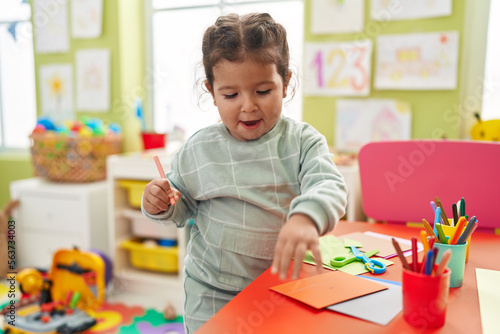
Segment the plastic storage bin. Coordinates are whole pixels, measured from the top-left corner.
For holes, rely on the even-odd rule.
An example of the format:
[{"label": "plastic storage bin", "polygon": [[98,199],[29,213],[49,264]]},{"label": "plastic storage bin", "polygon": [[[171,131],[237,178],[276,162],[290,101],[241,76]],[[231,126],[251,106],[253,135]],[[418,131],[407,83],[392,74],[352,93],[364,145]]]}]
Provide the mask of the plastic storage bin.
[{"label": "plastic storage bin", "polygon": [[141,208],[141,202],[142,196],[145,186],[147,185],[148,181],[125,180],[118,180],[118,185],[127,190],[128,196],[128,201],[130,205],[135,208]]},{"label": "plastic storage bin", "polygon": [[130,260],[132,265],[137,268],[163,272],[168,273],[174,273],[178,272],[178,247],[148,246],[144,246],[141,239],[134,239],[132,240],[127,240],[121,243],[122,248],[129,250]]}]

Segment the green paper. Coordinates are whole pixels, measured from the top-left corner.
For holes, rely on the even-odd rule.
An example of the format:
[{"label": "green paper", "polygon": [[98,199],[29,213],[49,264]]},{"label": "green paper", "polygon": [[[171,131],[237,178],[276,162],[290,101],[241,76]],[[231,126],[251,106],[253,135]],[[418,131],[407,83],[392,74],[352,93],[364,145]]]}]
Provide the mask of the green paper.
[{"label": "green paper", "polygon": [[[354,275],[362,274],[369,271],[364,267],[364,263],[360,261],[355,261],[342,267],[334,267],[330,265],[330,259],[334,257],[348,257],[353,255],[352,251],[346,246],[356,245],[356,247],[362,247],[361,243],[357,241],[348,239],[344,239],[344,242],[332,235],[327,235],[319,238],[319,246],[321,254],[323,267],[332,270],[339,270]],[[312,265],[316,265],[312,252],[308,250],[305,255],[304,262]],[[380,261],[388,266],[394,263],[379,257],[376,259]],[[371,253],[370,251],[365,253]]]}]

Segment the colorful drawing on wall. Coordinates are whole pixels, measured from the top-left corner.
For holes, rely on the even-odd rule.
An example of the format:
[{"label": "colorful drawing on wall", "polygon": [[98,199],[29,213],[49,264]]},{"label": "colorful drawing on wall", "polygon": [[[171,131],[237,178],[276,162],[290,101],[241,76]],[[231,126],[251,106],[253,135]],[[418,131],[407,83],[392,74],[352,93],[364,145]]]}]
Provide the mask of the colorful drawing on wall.
[{"label": "colorful drawing on wall", "polygon": [[305,47],[304,92],[307,95],[340,96],[367,96],[370,92],[371,65],[372,43],[369,39],[355,42],[323,43],[306,43]]},{"label": "colorful drawing on wall", "polygon": [[452,12],[452,0],[427,0],[423,1],[407,0],[371,0],[371,18],[376,21],[386,21],[403,20],[420,19],[436,17],[449,16]]},{"label": "colorful drawing on wall", "polygon": [[110,104],[110,53],[108,49],[89,49],[77,51],[75,56],[76,62],[76,77],[77,99],[77,109],[81,111],[108,111]]},{"label": "colorful drawing on wall", "polygon": [[72,0],[71,4],[72,22],[72,34],[73,38],[96,38],[100,36],[102,31],[102,15],[103,5],[102,0]]},{"label": "colorful drawing on wall", "polygon": [[411,110],[409,104],[391,99],[338,99],[336,105],[335,147],[339,152],[358,152],[361,147],[365,144],[372,141],[405,140],[411,138]]},{"label": "colorful drawing on wall", "polygon": [[69,42],[68,25],[67,0],[33,0],[33,22],[34,32],[35,52],[40,54],[53,53],[64,53],[68,51],[70,46]]},{"label": "colorful drawing on wall", "polygon": [[41,114],[50,116],[57,121],[61,121],[74,118],[73,97],[73,85],[72,64],[55,64],[40,66],[39,73],[39,84],[41,96]]},{"label": "colorful drawing on wall", "polygon": [[374,88],[379,89],[416,90],[456,90],[457,82],[458,54],[458,32],[451,32],[441,32],[410,34],[386,35],[377,37]]},{"label": "colorful drawing on wall", "polygon": [[351,0],[347,1],[339,0],[312,0],[311,5],[311,16],[310,20],[311,24],[311,33],[316,34],[330,34],[341,33],[362,32],[364,27],[364,0]]}]

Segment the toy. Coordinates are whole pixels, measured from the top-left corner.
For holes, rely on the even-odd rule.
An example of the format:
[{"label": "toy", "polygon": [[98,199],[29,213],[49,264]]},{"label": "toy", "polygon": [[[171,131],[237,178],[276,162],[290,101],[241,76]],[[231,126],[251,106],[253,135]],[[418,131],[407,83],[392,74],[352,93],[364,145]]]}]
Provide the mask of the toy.
[{"label": "toy", "polygon": [[81,251],[76,248],[72,250],[59,250],[54,254],[51,270],[45,275],[33,268],[22,269],[16,277],[21,291],[27,294],[40,296],[38,302],[15,306],[14,316],[8,306],[1,312],[5,314],[4,325],[4,332],[12,334],[25,333],[40,333],[53,334],[78,333],[88,329],[98,323],[91,315],[103,303],[105,288],[105,263],[99,254],[88,251]]},{"label": "toy", "polygon": [[484,121],[481,120],[479,113],[475,113],[474,115],[478,121],[471,129],[471,138],[475,140],[498,141],[500,141],[500,120],[496,119],[492,120]]}]

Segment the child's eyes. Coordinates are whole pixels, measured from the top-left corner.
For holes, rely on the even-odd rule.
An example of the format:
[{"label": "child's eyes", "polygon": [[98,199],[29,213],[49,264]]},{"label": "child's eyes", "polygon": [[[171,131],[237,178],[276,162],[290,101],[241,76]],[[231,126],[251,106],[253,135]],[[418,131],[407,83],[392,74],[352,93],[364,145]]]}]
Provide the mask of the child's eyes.
[{"label": "child's eyes", "polygon": [[[236,93],[232,94],[225,94],[224,97],[226,99],[231,99],[235,98],[238,94],[239,93]],[[267,89],[269,90],[261,91],[257,91],[257,94],[260,95],[266,95],[270,93],[271,91],[271,89]]]}]

